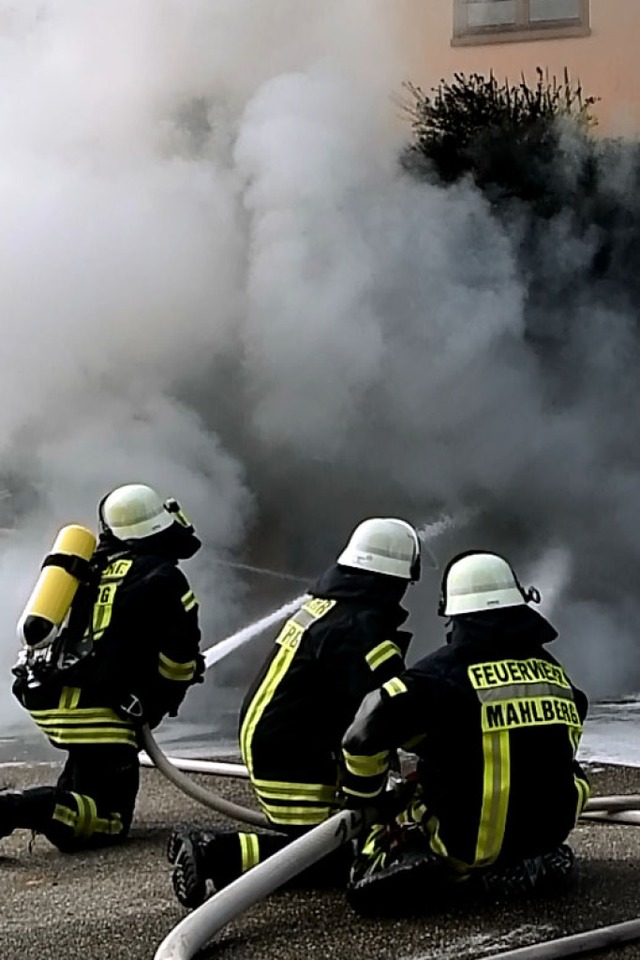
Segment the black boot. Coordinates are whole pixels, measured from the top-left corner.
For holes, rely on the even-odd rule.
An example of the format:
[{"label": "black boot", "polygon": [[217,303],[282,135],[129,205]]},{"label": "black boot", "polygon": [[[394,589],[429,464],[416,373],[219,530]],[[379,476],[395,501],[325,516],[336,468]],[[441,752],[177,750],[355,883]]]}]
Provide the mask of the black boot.
[{"label": "black boot", "polygon": [[15,829],[26,828],[40,833],[51,819],[55,803],[55,787],[35,787],[23,791],[7,790],[0,791],[0,837],[10,835]]},{"label": "black boot", "polygon": [[0,793],[0,838],[11,835],[18,826],[17,816],[22,795],[19,791],[9,790],[2,790]]},{"label": "black boot", "polygon": [[564,881],[572,870],[575,862],[573,851],[569,845],[563,844],[554,849],[536,857],[526,858],[512,865],[489,868],[480,878],[482,889],[494,899],[504,899],[514,896],[527,896],[536,891],[545,891]]},{"label": "black boot", "polygon": [[215,852],[215,848],[218,837],[215,833],[185,830],[174,832],[169,838],[167,852],[168,861],[173,864],[172,883],[175,894],[179,902],[189,909],[194,909],[215,893],[216,889],[211,873],[210,865]]}]

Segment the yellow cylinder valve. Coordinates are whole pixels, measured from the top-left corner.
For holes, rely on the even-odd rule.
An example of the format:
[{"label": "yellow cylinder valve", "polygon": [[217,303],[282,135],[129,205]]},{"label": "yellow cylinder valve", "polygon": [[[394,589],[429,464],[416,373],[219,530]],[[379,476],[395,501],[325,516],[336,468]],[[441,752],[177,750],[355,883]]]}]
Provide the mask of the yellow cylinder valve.
[{"label": "yellow cylinder valve", "polygon": [[80,583],[88,577],[89,563],[96,547],[96,538],[91,531],[81,525],[67,525],[59,531],[51,551],[44,560],[40,574],[18,623],[18,635],[21,642],[32,649],[45,646],[53,640],[67,615]]}]

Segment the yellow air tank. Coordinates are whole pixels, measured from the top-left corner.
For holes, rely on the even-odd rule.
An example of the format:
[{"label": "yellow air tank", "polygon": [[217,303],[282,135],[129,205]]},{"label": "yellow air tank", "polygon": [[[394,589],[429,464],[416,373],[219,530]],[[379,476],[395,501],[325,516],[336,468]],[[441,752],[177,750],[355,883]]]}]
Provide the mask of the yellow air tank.
[{"label": "yellow air tank", "polygon": [[53,640],[68,613],[79,584],[88,574],[88,563],[95,550],[97,540],[91,531],[81,525],[67,525],[59,531],[51,551],[44,560],[38,579],[18,623],[18,635],[21,643],[33,649],[45,646]]}]

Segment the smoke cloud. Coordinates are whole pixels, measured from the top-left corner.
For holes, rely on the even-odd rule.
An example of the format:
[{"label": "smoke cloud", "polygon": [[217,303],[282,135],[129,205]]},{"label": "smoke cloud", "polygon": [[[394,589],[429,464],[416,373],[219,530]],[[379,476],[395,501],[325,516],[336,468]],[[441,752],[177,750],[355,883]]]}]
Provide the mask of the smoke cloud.
[{"label": "smoke cloud", "polygon": [[[468,185],[442,188],[412,182],[396,162],[406,133],[391,99],[407,78],[388,0],[120,0],[0,1],[0,151],[2,338],[0,390],[1,516],[0,595],[4,637],[0,666],[5,677],[16,652],[14,625],[56,530],[66,522],[94,523],[95,504],[110,487],[128,481],[148,482],[181,499],[207,545],[187,569],[201,598],[206,645],[300,590],[245,577],[223,563],[226,557],[311,577],[331,561],[354,525],[366,515],[401,515],[421,526],[450,515],[429,544],[442,564],[453,550],[484,547],[506,551],[524,580],[535,569],[548,584],[554,622],[563,631],[559,651],[592,694],[615,693],[637,686],[635,570],[640,559],[632,382],[632,316],[582,304],[580,334],[562,359],[570,398],[559,399],[524,335],[525,286],[517,266],[518,232],[497,223],[482,196]],[[443,631],[434,614],[439,575],[426,567],[424,580],[409,593],[416,655],[440,642]],[[590,252],[589,244],[553,222],[549,225],[550,273],[570,276]],[[20,718],[6,687],[0,725]]]}]

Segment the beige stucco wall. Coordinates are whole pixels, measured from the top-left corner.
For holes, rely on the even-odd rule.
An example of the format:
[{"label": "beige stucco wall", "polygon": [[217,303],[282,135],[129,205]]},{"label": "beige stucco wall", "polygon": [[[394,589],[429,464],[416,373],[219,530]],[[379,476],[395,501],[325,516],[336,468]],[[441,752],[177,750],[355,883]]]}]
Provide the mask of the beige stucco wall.
[{"label": "beige stucco wall", "polygon": [[581,80],[585,92],[602,98],[596,108],[602,132],[610,134],[640,134],[640,0],[591,0],[591,35],[587,37],[458,47],[452,47],[453,0],[390,0],[396,9],[398,38],[406,57],[406,79],[418,84],[426,92],[442,77],[450,79],[455,71],[488,73],[492,69],[498,78],[517,81],[523,71],[529,82],[535,82],[535,67],[546,68],[560,79],[566,66],[572,78]]}]

